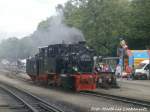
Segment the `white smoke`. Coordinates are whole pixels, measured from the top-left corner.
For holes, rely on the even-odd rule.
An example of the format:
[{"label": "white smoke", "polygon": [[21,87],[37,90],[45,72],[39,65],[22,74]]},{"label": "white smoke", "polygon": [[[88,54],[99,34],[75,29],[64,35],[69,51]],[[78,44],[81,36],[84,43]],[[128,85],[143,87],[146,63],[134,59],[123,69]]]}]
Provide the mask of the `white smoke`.
[{"label": "white smoke", "polygon": [[39,46],[46,46],[52,44],[59,44],[63,42],[67,44],[68,43],[76,43],[80,41],[85,41],[84,37],[81,31],[73,27],[70,27],[64,24],[63,20],[64,18],[63,13],[60,13],[55,16],[51,17],[49,20],[48,28],[45,30],[39,30],[35,31],[33,35],[32,36],[36,42]]}]

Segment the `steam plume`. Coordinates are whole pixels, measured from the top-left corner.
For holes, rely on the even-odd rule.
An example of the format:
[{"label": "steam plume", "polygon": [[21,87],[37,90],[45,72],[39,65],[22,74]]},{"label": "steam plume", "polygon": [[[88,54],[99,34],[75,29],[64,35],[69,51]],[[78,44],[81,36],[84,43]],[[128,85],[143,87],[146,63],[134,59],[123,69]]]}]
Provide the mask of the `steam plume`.
[{"label": "steam plume", "polygon": [[39,47],[40,46],[46,46],[52,44],[59,44],[63,42],[67,44],[70,43],[76,43],[80,41],[85,41],[85,40],[81,31],[73,27],[70,27],[64,24],[63,21],[63,14],[64,13],[60,12],[55,16],[51,17],[48,21],[48,28],[45,30],[39,30],[35,31],[33,35],[32,36],[34,40],[35,40]]}]

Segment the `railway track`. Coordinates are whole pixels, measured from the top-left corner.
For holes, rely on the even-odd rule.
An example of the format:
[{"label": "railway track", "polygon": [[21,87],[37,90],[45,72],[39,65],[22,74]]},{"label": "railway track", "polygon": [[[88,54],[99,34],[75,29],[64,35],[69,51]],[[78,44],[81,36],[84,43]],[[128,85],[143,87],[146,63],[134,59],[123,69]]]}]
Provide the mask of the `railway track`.
[{"label": "railway track", "polygon": [[0,88],[2,89],[14,98],[20,102],[24,109],[24,111],[18,111],[21,112],[64,112],[63,110],[59,109],[53,105],[47,102],[32,94],[20,89],[13,87],[9,85],[3,84],[1,84]]},{"label": "railway track", "polygon": [[102,93],[94,92],[79,92],[84,95],[88,95],[98,97],[104,98],[116,101],[118,101],[126,103],[135,105],[143,107],[145,107],[150,110],[150,102],[146,101],[143,101],[135,99],[124,97],[112,95]]}]

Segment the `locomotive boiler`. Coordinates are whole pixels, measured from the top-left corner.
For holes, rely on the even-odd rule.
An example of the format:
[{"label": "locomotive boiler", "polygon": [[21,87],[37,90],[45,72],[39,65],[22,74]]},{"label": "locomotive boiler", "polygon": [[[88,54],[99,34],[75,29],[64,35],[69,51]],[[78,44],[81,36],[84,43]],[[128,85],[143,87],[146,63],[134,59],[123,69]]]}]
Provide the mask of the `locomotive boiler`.
[{"label": "locomotive boiler", "polygon": [[37,82],[38,83],[44,83],[47,85],[58,86],[56,87],[60,86],[64,88],[71,89],[77,91],[93,90],[96,89],[96,76],[93,72],[94,61],[93,58],[93,51],[87,47],[85,46],[84,42],[78,42],[80,43],[72,44],[57,44],[46,46],[48,47],[39,48],[39,53],[34,56],[34,57],[27,59],[26,70],[27,74],[31,77],[32,80]]}]

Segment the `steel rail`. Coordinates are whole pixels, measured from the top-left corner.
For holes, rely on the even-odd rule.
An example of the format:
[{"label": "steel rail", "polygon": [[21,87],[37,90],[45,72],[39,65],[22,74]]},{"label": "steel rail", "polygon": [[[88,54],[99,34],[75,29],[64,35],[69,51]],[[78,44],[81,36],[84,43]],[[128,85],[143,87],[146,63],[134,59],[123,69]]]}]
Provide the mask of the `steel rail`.
[{"label": "steel rail", "polygon": [[55,106],[51,104],[40,98],[24,90],[20,90],[27,94],[31,96],[40,102],[40,105],[54,112],[65,112],[63,110],[59,109]]},{"label": "steel rail", "polygon": [[146,107],[150,108],[150,102],[146,101],[139,100],[131,98],[124,97],[118,96],[107,94],[96,92],[79,92],[84,95],[88,95],[93,96],[100,97],[113,100],[118,101],[119,101],[132,104]]},{"label": "steel rail", "polygon": [[24,106],[26,106],[30,111],[31,112],[38,112],[38,110],[33,107],[28,103],[22,99],[22,98],[18,96],[8,89],[2,86],[0,86],[0,88],[1,88],[6,92],[15,98],[19,99],[18,100],[24,104]]},{"label": "steel rail", "polygon": [[[39,97],[32,94],[26,91],[27,90],[20,89],[16,87],[12,86],[8,84],[4,84],[3,82],[3,85],[7,88],[8,86],[9,89],[13,89],[14,90],[23,93],[21,94],[25,94],[29,96],[30,97],[31,97],[37,101],[38,103],[37,102],[38,106],[39,106],[45,110],[49,112],[65,112],[63,110],[51,104],[40,98]],[[37,110],[37,109],[33,107],[32,109],[35,110],[32,112],[39,112],[39,110]],[[30,108],[31,106],[30,104],[30,107],[28,103],[28,105]],[[14,95],[17,97],[17,95],[13,94]],[[9,91],[11,90],[6,89]],[[25,100],[24,102],[26,103]],[[11,93],[13,93],[12,91]]]}]

